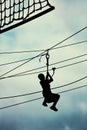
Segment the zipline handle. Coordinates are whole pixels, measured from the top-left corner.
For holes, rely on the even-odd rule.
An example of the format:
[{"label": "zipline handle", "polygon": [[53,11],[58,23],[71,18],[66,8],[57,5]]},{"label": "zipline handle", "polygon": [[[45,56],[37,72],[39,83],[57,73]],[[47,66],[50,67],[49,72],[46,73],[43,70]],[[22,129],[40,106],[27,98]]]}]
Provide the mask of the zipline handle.
[{"label": "zipline handle", "polygon": [[56,67],[54,67],[52,69],[53,71],[52,78],[55,73]]},{"label": "zipline handle", "polygon": [[[49,57],[50,59],[49,51],[47,51],[46,56],[47,64],[46,62],[47,70],[47,75],[49,72]],[[53,71],[52,78],[54,74],[56,69],[55,67],[52,68]]]}]

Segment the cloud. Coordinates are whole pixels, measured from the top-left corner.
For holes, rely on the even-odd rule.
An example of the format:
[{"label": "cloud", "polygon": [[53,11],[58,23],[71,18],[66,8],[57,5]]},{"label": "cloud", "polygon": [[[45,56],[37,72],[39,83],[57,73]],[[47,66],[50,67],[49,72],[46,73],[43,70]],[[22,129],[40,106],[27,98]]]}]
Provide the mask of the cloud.
[{"label": "cloud", "polygon": [[87,104],[85,102],[81,102],[78,104],[83,113],[87,113]]},{"label": "cloud", "polygon": [[48,130],[83,130],[81,129],[86,130],[87,128],[86,122],[87,118],[87,114],[83,116],[83,114],[78,112],[77,110],[76,113],[71,112],[67,111],[66,110],[66,114],[63,115],[62,113],[62,115],[57,113],[56,116],[56,118],[54,118],[54,116],[50,118],[48,116],[40,118],[37,115],[37,121],[36,119],[31,117],[32,116],[23,116],[15,118],[17,116],[14,116],[14,118],[10,117],[8,117],[8,121],[5,117],[4,120],[2,116],[2,121],[0,123],[0,129],[5,130],[20,130],[18,129],[25,130],[42,130],[40,129],[45,130],[43,129]]}]

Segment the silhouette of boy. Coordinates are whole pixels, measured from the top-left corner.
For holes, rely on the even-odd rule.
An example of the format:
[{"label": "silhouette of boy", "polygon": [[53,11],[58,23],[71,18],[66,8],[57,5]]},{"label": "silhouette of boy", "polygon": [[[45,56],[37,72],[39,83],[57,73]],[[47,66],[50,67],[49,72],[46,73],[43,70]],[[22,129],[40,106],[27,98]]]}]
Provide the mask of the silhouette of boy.
[{"label": "silhouette of boy", "polygon": [[40,83],[42,87],[43,91],[42,92],[44,99],[43,104],[41,105],[45,106],[49,106],[46,104],[49,103],[53,102],[52,106],[49,108],[55,111],[58,111],[58,108],[57,110],[56,105],[60,97],[60,95],[59,94],[55,94],[51,92],[50,85],[50,84],[53,80],[52,76],[49,74],[49,71],[46,76],[46,79],[44,75],[45,74],[39,74],[38,77],[40,79]]}]

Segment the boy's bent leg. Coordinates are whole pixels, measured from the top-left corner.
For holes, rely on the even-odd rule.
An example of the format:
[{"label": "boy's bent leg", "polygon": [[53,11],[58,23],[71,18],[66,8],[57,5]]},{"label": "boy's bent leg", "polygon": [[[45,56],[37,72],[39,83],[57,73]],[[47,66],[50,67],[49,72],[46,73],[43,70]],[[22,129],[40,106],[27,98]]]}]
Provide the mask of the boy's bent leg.
[{"label": "boy's bent leg", "polygon": [[46,102],[46,100],[45,98],[42,104],[44,106],[48,106]]},{"label": "boy's bent leg", "polygon": [[59,93],[58,95],[57,93],[58,102],[60,98],[60,97]]},{"label": "boy's bent leg", "polygon": [[53,94],[53,106],[57,106],[56,105],[60,97],[60,95],[58,94]]},{"label": "boy's bent leg", "polygon": [[55,111],[58,111],[58,108],[57,110],[56,105],[60,97],[60,95],[58,94],[52,94],[53,100],[53,105],[49,108]]}]

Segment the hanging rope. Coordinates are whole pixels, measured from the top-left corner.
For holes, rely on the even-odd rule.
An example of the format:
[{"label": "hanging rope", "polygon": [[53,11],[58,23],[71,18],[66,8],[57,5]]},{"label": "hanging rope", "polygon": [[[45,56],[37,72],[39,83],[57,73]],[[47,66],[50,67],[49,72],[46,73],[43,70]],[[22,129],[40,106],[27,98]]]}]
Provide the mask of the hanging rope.
[{"label": "hanging rope", "polygon": [[[47,75],[49,72],[49,57],[50,59],[49,51],[47,51],[46,56],[46,61],[47,71]],[[55,69],[57,68],[53,67],[52,69],[53,71],[52,78],[54,74],[55,73]]]},{"label": "hanging rope", "polygon": [[49,73],[49,57],[50,59],[49,51],[47,51],[46,56],[46,63],[47,69],[47,73]]}]

